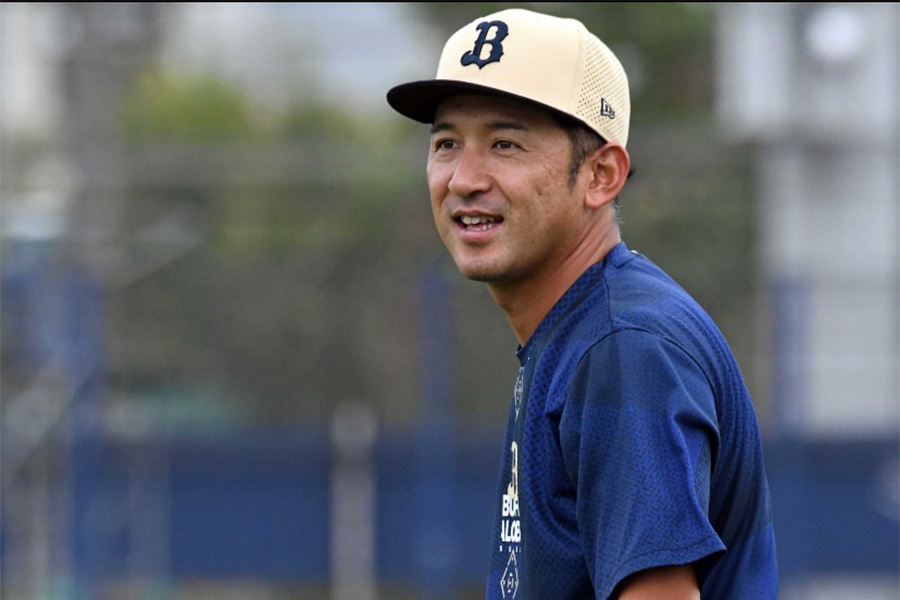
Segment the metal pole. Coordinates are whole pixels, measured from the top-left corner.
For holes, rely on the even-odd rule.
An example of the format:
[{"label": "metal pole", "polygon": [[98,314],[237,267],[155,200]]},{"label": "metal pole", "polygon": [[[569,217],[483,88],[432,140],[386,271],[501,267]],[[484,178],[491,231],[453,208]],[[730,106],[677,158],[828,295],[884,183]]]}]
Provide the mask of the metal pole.
[{"label": "metal pole", "polygon": [[331,437],[335,459],[332,477],[331,502],[331,599],[336,600],[375,600],[377,593],[375,570],[375,479],[372,455],[377,435],[377,420],[371,408],[362,402],[340,405],[332,418]]}]

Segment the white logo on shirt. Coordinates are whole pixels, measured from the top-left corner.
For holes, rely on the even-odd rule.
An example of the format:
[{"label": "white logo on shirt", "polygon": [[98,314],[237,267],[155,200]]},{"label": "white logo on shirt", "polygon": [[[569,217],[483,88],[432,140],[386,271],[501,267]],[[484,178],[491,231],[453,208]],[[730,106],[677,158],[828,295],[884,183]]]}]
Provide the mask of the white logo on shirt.
[{"label": "white logo on shirt", "polygon": [[501,592],[504,599],[515,599],[519,585],[519,579],[517,565],[516,555],[515,551],[511,548],[509,560],[500,581]]},{"label": "white logo on shirt", "polygon": [[514,399],[515,419],[517,422],[521,406],[523,390],[524,370],[524,366],[520,366],[517,377],[514,390]]},{"label": "white logo on shirt", "polygon": [[501,542],[506,543],[517,543],[521,542],[521,530],[519,516],[518,471],[518,447],[516,442],[512,442],[511,447],[511,477],[507,489],[507,493],[503,495],[502,499]]},{"label": "white logo on shirt", "polygon": [[501,542],[499,552],[504,553],[504,544],[508,544],[509,559],[500,579],[501,592],[504,599],[515,599],[520,583],[516,556],[521,550],[522,532],[520,523],[519,484],[519,453],[518,444],[513,440],[510,447],[510,479],[505,493],[502,497],[500,532]]}]

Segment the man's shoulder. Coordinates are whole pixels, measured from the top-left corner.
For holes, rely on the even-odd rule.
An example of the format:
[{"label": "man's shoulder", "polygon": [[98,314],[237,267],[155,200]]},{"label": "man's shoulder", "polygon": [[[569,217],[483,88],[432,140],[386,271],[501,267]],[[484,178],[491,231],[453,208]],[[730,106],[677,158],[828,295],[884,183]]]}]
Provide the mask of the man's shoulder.
[{"label": "man's shoulder", "polygon": [[[577,300],[571,298],[564,312],[547,333],[536,355],[540,376],[552,378],[551,389],[563,389],[579,363],[595,349],[613,344],[624,336],[630,348],[638,341],[648,347],[676,347],[689,356],[707,373],[718,370],[733,360],[723,336],[709,315],[679,284],[648,258],[621,245],[616,248],[604,262],[593,267],[577,284]],[[639,361],[639,356],[631,355],[630,360]]]},{"label": "man's shoulder", "polygon": [[637,330],[674,340],[680,336],[685,323],[702,323],[704,327],[714,326],[708,316],[689,294],[661,269],[646,257],[619,244],[603,262],[595,265],[584,274],[554,309],[558,315],[545,333],[541,355],[551,349],[550,355],[556,359],[577,359],[603,338],[627,330]]},{"label": "man's shoulder", "polygon": [[666,348],[686,354],[709,377],[720,379],[713,372],[737,370],[727,343],[713,320],[685,289],[648,258],[636,252],[629,251],[627,256],[619,252],[601,270],[578,307],[566,316],[552,334],[547,347],[558,368],[569,374],[589,354],[597,350],[623,344],[633,350],[621,359],[639,365],[642,354],[638,348],[657,349]]},{"label": "man's shoulder", "polygon": [[690,294],[661,268],[644,255],[633,252],[633,259],[605,271],[604,283],[607,304],[605,308],[611,331],[635,329],[657,335],[679,344],[710,338],[717,341],[721,340],[721,333],[710,316]]}]

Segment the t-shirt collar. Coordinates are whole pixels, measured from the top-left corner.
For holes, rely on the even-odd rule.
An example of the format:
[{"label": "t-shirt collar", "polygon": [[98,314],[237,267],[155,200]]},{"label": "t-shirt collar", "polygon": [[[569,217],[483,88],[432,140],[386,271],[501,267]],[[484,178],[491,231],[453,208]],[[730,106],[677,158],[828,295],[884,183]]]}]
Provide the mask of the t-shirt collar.
[{"label": "t-shirt collar", "polygon": [[575,281],[544,318],[524,346],[518,346],[516,353],[520,365],[524,366],[536,348],[542,345],[542,341],[561,319],[566,314],[581,301],[586,291],[593,287],[602,276],[607,266],[618,268],[633,259],[635,255],[629,251],[624,242],[620,242],[610,250],[604,259],[592,265]]}]

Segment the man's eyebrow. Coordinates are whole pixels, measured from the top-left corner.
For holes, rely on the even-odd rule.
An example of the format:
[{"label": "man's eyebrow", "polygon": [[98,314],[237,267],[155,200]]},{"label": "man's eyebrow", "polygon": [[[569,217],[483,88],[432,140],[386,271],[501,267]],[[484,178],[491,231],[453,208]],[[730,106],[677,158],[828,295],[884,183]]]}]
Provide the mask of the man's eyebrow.
[{"label": "man's eyebrow", "polygon": [[[490,130],[505,130],[528,131],[528,127],[524,124],[518,121],[497,121],[486,124],[486,128]],[[430,134],[433,134],[454,129],[454,126],[449,122],[435,122],[430,129]]]},{"label": "man's eyebrow", "polygon": [[447,122],[443,122],[437,123],[437,122],[432,125],[430,130],[430,134],[434,135],[433,134],[452,129],[452,125]]},{"label": "man's eyebrow", "polygon": [[528,131],[528,127],[524,124],[520,122],[516,121],[499,121],[488,124],[488,128],[492,130],[505,130]]}]

